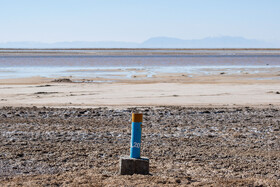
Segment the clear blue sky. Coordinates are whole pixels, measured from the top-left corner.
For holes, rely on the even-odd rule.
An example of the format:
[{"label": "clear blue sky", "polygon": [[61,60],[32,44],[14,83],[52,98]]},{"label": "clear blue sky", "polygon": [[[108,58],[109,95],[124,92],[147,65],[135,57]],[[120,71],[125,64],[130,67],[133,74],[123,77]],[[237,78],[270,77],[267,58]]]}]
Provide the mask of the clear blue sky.
[{"label": "clear blue sky", "polygon": [[276,40],[280,40],[280,0],[0,0],[0,42],[19,41],[35,41],[46,42],[69,41],[124,41],[141,42],[151,37],[162,36],[175,37],[185,39],[197,39],[212,36],[241,36],[246,38],[270,41]]}]

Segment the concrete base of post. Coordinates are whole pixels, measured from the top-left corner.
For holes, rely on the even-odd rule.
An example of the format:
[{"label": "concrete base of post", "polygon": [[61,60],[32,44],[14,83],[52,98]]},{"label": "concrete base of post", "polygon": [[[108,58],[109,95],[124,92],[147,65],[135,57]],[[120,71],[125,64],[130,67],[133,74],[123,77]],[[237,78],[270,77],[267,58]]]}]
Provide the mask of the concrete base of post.
[{"label": "concrete base of post", "polygon": [[147,158],[142,158],[138,159],[130,158],[129,156],[125,156],[120,158],[120,169],[119,174],[122,175],[130,175],[137,174],[148,175],[149,173],[149,159]]}]

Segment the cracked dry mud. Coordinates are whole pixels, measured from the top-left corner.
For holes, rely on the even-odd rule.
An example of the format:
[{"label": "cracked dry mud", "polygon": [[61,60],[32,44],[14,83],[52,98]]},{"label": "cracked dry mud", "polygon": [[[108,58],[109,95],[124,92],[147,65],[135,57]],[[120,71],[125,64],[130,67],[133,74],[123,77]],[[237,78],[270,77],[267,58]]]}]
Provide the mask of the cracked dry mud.
[{"label": "cracked dry mud", "polygon": [[[12,185],[37,186],[56,186],[63,185],[78,186],[82,185],[97,186],[132,186],[136,185],[151,186],[160,186],[164,185],[175,186],[198,185],[207,186],[211,185],[216,186],[280,186],[280,111],[279,107],[255,108],[244,107],[240,108],[195,108],[173,107],[150,107],[119,109],[98,108],[94,109],[81,109],[35,108],[15,108],[5,107],[0,109],[0,186]],[[141,111],[144,115],[142,142],[142,156],[150,158],[150,175],[146,176],[139,175],[123,176],[118,175],[120,155],[129,155],[129,151],[131,115],[133,111]]]}]

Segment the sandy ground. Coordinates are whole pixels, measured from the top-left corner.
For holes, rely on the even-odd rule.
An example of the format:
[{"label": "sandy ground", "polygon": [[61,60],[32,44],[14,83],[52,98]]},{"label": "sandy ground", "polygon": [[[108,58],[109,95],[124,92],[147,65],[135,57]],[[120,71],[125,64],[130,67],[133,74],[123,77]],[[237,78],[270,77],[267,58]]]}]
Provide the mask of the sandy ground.
[{"label": "sandy ground", "polygon": [[[256,186],[280,186],[280,144],[279,140],[280,108],[275,106],[264,108],[238,107],[232,108],[196,108],[174,107],[149,107],[118,109],[99,108],[91,109],[28,108],[18,108],[4,107],[0,111],[0,186],[134,186]],[[123,176],[118,175],[120,155],[129,155],[130,127],[130,121],[131,113],[136,111],[142,112],[144,116],[143,129],[142,155],[150,158],[150,175],[146,176],[139,175]]]},{"label": "sandy ground", "polygon": [[[4,79],[0,80],[0,106],[31,106],[68,107],[72,107],[121,106],[159,106],[163,105],[194,106],[248,106],[275,105],[279,106],[280,102],[280,80],[278,74],[268,74],[242,75],[216,75],[191,77],[186,77],[179,74],[161,74],[149,79],[128,79],[116,82],[98,83],[92,81],[98,81],[94,79],[85,80],[83,79],[57,79],[37,77],[20,79]],[[271,77],[274,79],[265,79]]]},{"label": "sandy ground", "polygon": [[217,85],[207,84],[191,84],[169,83],[143,84],[125,84],[121,83],[109,84],[68,84],[58,83],[60,84],[36,85],[14,85],[4,86],[0,85],[0,106],[49,106],[58,107],[62,106],[77,107],[116,106],[149,106],[172,105],[208,106],[212,105],[217,106],[249,105],[254,106],[267,105],[271,104],[276,105],[280,105],[280,94],[276,94],[280,91],[280,84],[262,84],[244,85],[222,84]]}]

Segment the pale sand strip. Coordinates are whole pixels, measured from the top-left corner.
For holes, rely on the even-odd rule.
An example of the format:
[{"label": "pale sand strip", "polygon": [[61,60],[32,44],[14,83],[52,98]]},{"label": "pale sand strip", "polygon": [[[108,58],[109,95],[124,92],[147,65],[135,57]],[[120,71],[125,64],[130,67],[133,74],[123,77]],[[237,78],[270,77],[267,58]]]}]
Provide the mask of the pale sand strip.
[{"label": "pale sand strip", "polygon": [[134,84],[120,83],[104,83],[100,84],[74,83],[49,83],[50,86],[38,85],[31,84],[25,85],[0,85],[0,106],[26,106],[75,107],[117,106],[156,106],[169,105],[192,106],[233,106],[237,105],[248,106],[258,106],[271,104],[280,106],[280,94],[276,93],[280,91],[280,84],[275,83],[265,84],[193,84],[171,83]]}]

